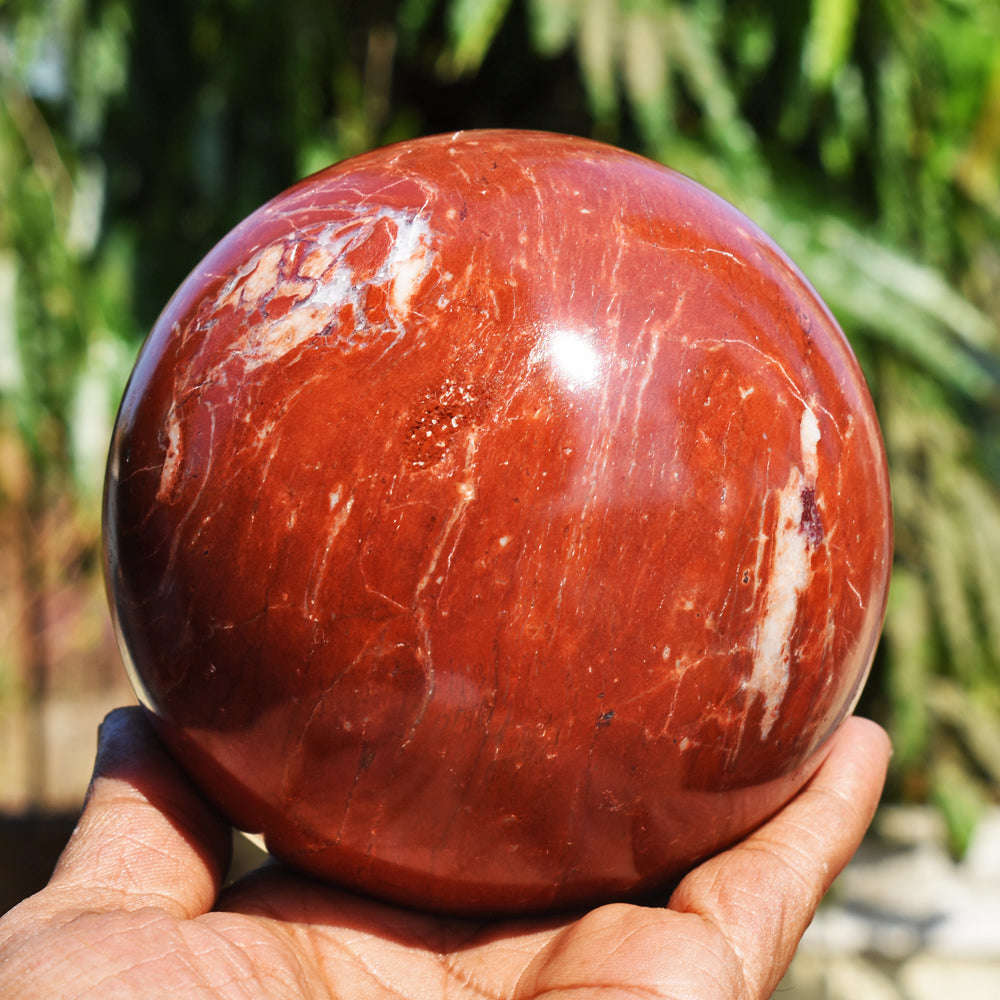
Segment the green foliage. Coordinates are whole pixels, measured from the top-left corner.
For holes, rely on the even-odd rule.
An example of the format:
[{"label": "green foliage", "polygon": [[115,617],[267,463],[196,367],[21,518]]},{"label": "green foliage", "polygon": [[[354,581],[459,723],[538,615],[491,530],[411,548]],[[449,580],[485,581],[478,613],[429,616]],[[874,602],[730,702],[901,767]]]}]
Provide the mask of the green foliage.
[{"label": "green foliage", "polygon": [[458,74],[479,69],[490,45],[511,4],[511,0],[452,0],[447,9],[450,44],[448,52],[450,57],[446,63],[447,71]]},{"label": "green foliage", "polygon": [[[127,25],[122,7],[111,4],[94,24],[83,26],[84,4],[65,2],[48,10],[11,4],[0,38],[0,182],[7,208],[0,220],[0,244],[10,292],[0,323],[5,375],[0,383],[0,435],[17,434],[25,448],[36,489],[67,487],[95,494],[100,482],[93,441],[107,438],[125,370],[121,345],[129,333],[128,282],[116,275],[114,242],[99,246],[105,167],[90,151],[102,125],[108,100],[125,87],[124,42]],[[93,362],[100,361],[106,377],[95,383]],[[72,36],[79,40],[75,48],[66,44]]]},{"label": "green foliage", "polygon": [[420,132],[498,124],[582,132],[632,147],[686,172],[735,202],[780,242],[830,303],[862,359],[882,418],[890,460],[897,522],[896,576],[869,707],[891,726],[896,743],[894,791],[938,801],[960,848],[979,803],[1000,785],[1000,51],[1000,6],[993,0],[776,0],[407,0],[317,7],[302,0],[181,0],[170,5],[121,0],[10,0],[0,8],[0,437],[22,442],[37,480],[93,498],[113,404],[140,335],[194,262],[240,217],[302,174],[377,144]]}]

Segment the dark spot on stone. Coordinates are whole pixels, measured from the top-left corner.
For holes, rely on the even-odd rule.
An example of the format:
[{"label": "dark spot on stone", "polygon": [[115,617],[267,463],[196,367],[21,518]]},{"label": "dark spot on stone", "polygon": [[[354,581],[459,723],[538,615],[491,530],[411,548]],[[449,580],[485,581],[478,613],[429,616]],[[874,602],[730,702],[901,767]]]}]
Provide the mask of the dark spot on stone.
[{"label": "dark spot on stone", "polygon": [[615,716],[614,710],[607,710],[598,717],[597,724],[598,727],[604,727],[608,726]]},{"label": "dark spot on stone", "polygon": [[820,513],[816,504],[814,488],[806,488],[801,491],[802,511],[800,529],[805,535],[810,545],[814,547],[822,543],[825,535]]},{"label": "dark spot on stone", "polygon": [[798,307],[796,310],[796,317],[802,331],[809,347],[811,347],[812,335],[812,319],[810,315],[805,309]]}]

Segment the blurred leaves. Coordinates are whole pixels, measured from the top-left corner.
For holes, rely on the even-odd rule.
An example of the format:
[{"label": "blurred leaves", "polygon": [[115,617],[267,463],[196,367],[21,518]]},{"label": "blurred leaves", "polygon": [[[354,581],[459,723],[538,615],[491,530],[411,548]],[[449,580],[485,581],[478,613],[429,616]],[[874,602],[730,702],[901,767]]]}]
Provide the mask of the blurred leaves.
[{"label": "blurred leaves", "polygon": [[[95,496],[101,479],[80,462],[73,441],[107,439],[125,372],[119,363],[115,378],[95,382],[87,361],[104,341],[106,352],[116,353],[131,338],[128,279],[101,280],[114,270],[112,242],[99,245],[105,187],[104,165],[89,149],[100,130],[108,101],[125,87],[124,55],[128,23],[123,7],[110,4],[95,24],[79,29],[85,4],[65,2],[48,11],[27,6],[0,37],[0,183],[9,209],[0,223],[7,294],[1,298],[0,337],[4,376],[0,383],[0,434],[18,436],[25,447],[39,489],[51,480],[54,489],[75,481],[75,488]],[[86,383],[89,402],[84,412],[73,407]]]},{"label": "blurred leaves", "polygon": [[[894,793],[938,801],[959,848],[979,803],[997,792],[1000,731],[1000,46],[1000,6],[993,0],[773,0],[376,0],[317,8],[303,0],[182,0],[167,6],[125,0],[9,0],[0,9],[0,444],[25,449],[33,479],[93,503],[111,412],[139,338],[189,267],[239,218],[293,180],[332,161],[407,135],[476,126],[516,126],[582,132],[642,151],[693,176],[735,203],[777,239],[820,291],[847,330],[871,384],[885,430],[896,506],[896,568],[883,645],[867,703],[894,731]],[[21,494],[0,475],[0,505]]]},{"label": "blurred leaves", "polygon": [[858,13],[858,0],[812,0],[811,14],[803,47],[803,71],[813,91],[828,90],[842,73],[849,60]]},{"label": "blurred leaves", "polygon": [[447,71],[458,74],[479,69],[488,49],[510,6],[512,0],[452,0],[447,9],[449,34],[451,43]]}]

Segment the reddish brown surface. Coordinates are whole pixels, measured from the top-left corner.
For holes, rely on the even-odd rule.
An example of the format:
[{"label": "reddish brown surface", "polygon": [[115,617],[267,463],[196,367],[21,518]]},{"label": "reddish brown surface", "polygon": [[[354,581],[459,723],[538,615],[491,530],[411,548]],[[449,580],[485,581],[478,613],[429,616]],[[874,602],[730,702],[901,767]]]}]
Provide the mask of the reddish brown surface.
[{"label": "reddish brown surface", "polygon": [[577,139],[522,133],[465,133],[400,145],[346,162],[296,186],[252,215],[203,261],[169,304],[145,347],[121,409],[108,478],[107,537],[113,600],[140,696],[179,757],[239,826],[264,832],[273,851],[312,871],[399,901],[458,910],[539,908],[619,896],[657,885],[757,825],[807,780],[824,739],[854,704],[878,638],[890,559],[890,517],[884,451],[859,367],[826,309],[775,246],[742,215],[687,179],[632,155]]}]

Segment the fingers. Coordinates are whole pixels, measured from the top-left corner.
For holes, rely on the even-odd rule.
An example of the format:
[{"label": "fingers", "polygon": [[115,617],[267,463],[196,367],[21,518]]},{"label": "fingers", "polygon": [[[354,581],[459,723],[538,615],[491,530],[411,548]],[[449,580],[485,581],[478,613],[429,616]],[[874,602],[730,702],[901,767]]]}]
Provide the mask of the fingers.
[{"label": "fingers", "polygon": [[683,880],[671,897],[670,908],[697,915],[717,927],[730,944],[740,962],[751,996],[769,996],[789,963],[821,897],[857,849],[872,818],[880,796],[891,750],[886,733],[875,723],[851,717],[834,736],[828,756],[808,785],[787,807],[744,842],[701,866]]},{"label": "fingers", "polygon": [[78,898],[89,909],[159,907],[182,919],[206,912],[212,907],[227,865],[230,847],[230,830],[200,797],[158,741],[139,708],[112,711],[101,726],[94,774],[80,821],[57,866],[49,887],[67,897]]}]

